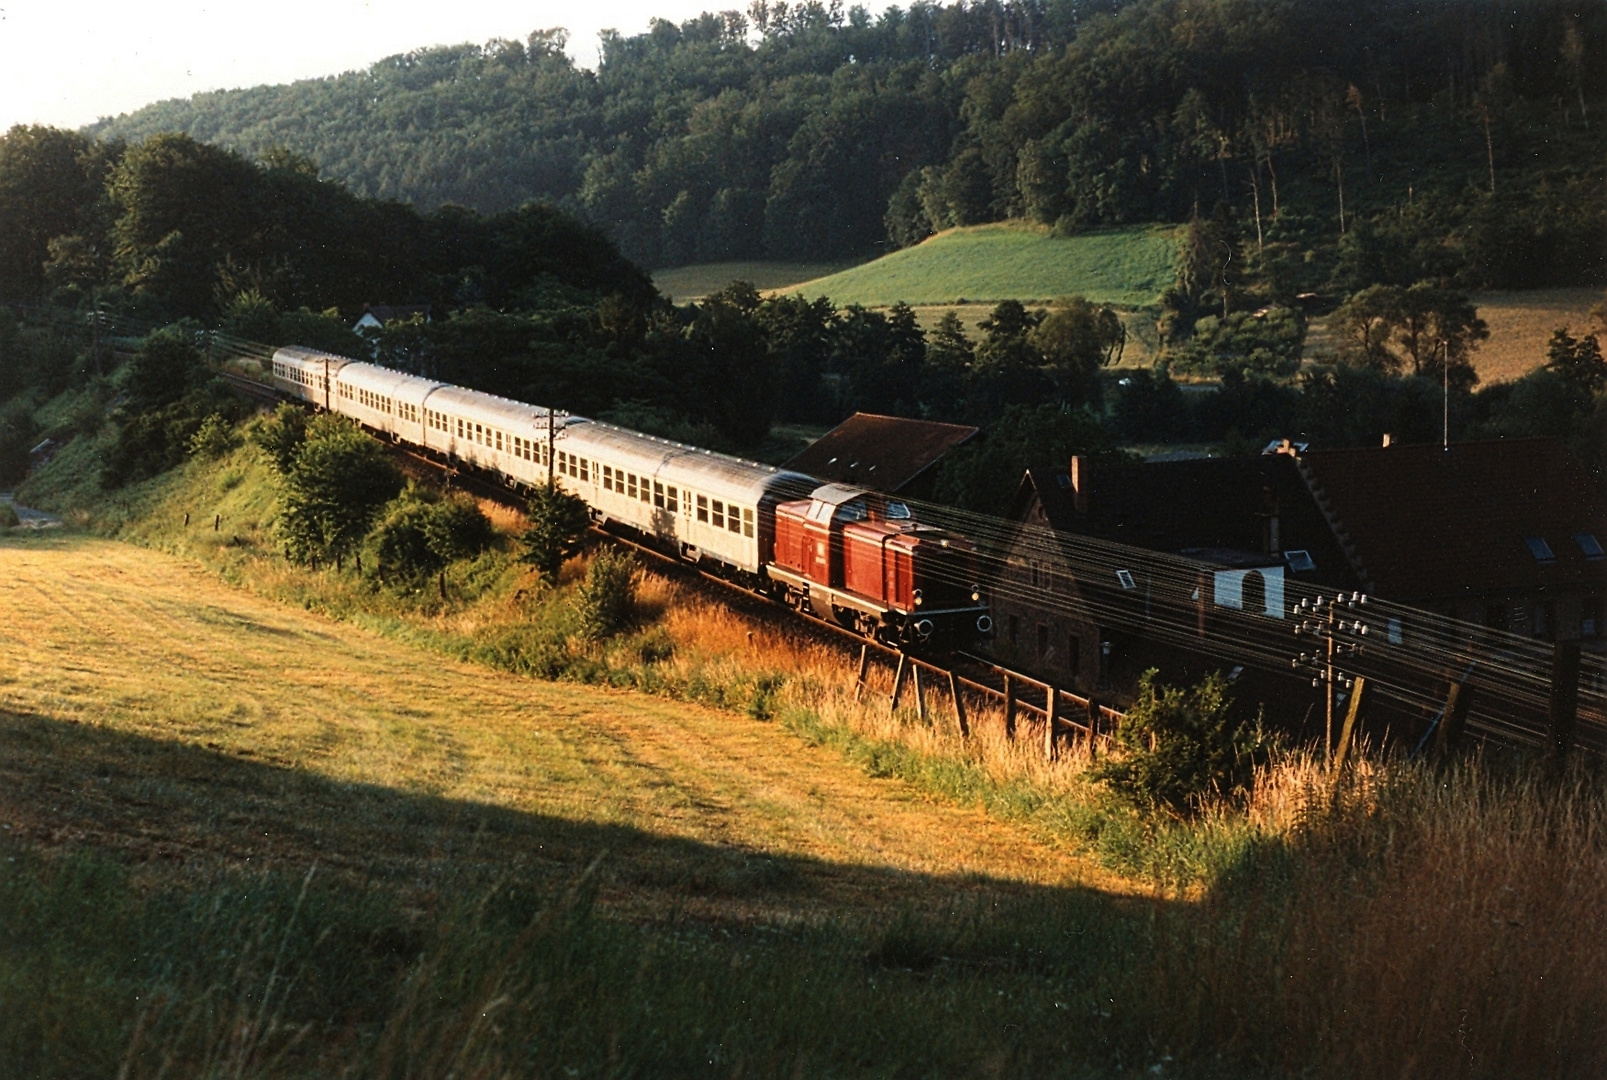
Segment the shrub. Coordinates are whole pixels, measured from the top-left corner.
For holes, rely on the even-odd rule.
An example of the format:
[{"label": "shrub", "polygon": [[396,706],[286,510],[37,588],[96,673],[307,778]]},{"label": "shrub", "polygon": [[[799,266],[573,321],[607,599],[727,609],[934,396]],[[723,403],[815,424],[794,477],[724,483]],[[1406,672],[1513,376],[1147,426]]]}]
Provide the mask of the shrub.
[{"label": "shrub", "polygon": [[220,413],[211,413],[204,418],[188,443],[188,449],[191,456],[207,460],[215,460],[222,457],[235,447],[235,435],[233,427]]},{"label": "shrub", "polygon": [[579,551],[591,523],[590,511],[586,503],[578,497],[555,487],[537,489],[528,502],[527,509],[529,524],[521,538],[524,549],[522,559],[533,565],[551,582],[555,582],[564,560]]},{"label": "shrub", "polygon": [[284,402],[270,415],[262,420],[255,428],[252,434],[252,441],[261,449],[271,465],[281,474],[287,473],[293,464],[296,453],[306,438],[308,414],[298,406]]},{"label": "shrub", "polygon": [[438,500],[415,488],[410,488],[390,504],[371,536],[378,562],[384,574],[406,580],[414,580],[439,571],[452,562],[478,554],[490,545],[493,535],[490,523],[473,500],[466,497]]},{"label": "shrub", "polygon": [[1144,810],[1163,810],[1182,817],[1195,813],[1210,796],[1241,801],[1249,792],[1257,766],[1266,763],[1273,745],[1258,719],[1250,724],[1233,716],[1224,676],[1215,672],[1190,690],[1156,684],[1154,668],[1141,675],[1138,696],[1112,737],[1118,755],[1094,770],[1094,775],[1130,803]]},{"label": "shrub", "polygon": [[632,554],[607,546],[598,551],[588,568],[586,576],[576,595],[576,603],[580,636],[588,640],[600,640],[616,633],[628,623],[634,603],[635,576],[640,566]]},{"label": "shrub", "polygon": [[284,477],[279,503],[278,530],[290,558],[302,562],[329,560],[337,563],[368,534],[378,513],[402,488],[402,477],[379,444],[347,419],[330,414],[316,417],[308,425],[307,438],[296,452],[291,467]]},{"label": "shrub", "polygon": [[0,502],[0,528],[13,528],[20,525],[20,520],[12,504],[8,502]]}]

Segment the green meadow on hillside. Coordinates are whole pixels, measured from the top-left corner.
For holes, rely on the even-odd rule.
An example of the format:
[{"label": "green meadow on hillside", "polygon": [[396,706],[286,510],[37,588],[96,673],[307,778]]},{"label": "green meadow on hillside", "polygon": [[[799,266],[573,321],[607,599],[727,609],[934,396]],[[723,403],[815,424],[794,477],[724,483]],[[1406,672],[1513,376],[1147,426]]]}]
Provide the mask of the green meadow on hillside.
[{"label": "green meadow on hillside", "polygon": [[994,224],[951,230],[872,262],[795,286],[789,290],[810,297],[827,296],[836,303],[881,307],[902,301],[914,305],[950,304],[962,300],[992,302],[1007,299],[1030,301],[1080,294],[1097,303],[1136,307],[1152,304],[1173,281],[1178,231],[1172,226],[1145,226],[1108,230],[1066,238],[1055,237],[1046,230],[1019,224]]}]

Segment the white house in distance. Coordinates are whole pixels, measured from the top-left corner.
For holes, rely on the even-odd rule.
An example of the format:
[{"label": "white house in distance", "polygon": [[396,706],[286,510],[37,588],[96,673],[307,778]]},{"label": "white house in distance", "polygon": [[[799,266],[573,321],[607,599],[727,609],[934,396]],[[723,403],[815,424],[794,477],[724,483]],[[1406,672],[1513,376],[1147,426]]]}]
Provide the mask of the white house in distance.
[{"label": "white house in distance", "polygon": [[430,321],[431,306],[427,304],[417,305],[365,305],[363,316],[353,325],[353,330],[358,333],[370,328],[377,330],[394,321],[407,319],[416,314],[422,315],[426,322]]}]

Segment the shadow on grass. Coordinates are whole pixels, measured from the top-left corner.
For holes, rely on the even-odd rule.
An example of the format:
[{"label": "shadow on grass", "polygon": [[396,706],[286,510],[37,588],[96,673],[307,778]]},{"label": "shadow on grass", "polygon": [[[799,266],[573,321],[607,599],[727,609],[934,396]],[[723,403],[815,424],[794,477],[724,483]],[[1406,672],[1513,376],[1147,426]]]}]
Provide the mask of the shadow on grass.
[{"label": "shadow on grass", "polygon": [[1110,1011],[1159,950],[1167,905],[965,875],[926,875],[743,850],[327,778],[194,746],[10,712],[0,720],[0,940],[0,1057],[32,1076],[365,1075],[929,1075],[1006,1069],[1020,1075],[1087,1075],[1088,1062],[1149,1050],[1148,1021]]}]

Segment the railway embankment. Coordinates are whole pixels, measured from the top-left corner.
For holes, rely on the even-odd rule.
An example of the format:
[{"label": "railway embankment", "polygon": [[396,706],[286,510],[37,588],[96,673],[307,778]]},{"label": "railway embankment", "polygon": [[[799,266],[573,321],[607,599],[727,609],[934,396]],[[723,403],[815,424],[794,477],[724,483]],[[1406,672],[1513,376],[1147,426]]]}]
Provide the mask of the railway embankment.
[{"label": "railway embankment", "polygon": [[[604,641],[582,641],[573,618],[586,555],[543,584],[515,556],[516,516],[492,509],[501,540],[422,587],[388,583],[374,561],[316,570],[287,563],[276,540],[274,477],[248,447],[104,494],[70,446],[20,494],[62,516],[68,529],[0,540],[13,647],[0,674],[9,829],[0,887],[8,991],[39,1004],[0,1022],[1,1050],[77,1024],[88,1061],[206,1061],[231,1052],[259,1075],[378,1069],[388,1059],[508,1069],[533,1045],[581,1075],[619,1070],[726,1073],[1349,1076],[1389,1072],[1408,1059],[1426,1076],[1592,1075],[1607,1061],[1603,800],[1592,778],[1493,759],[1433,766],[1367,758],[1336,779],[1295,751],[1274,759],[1239,797],[1154,813],[1111,799],[1083,750],[1051,763],[984,712],[963,741],[942,714],[888,709],[889,671],[859,695],[846,652],[648,572],[638,576],[632,622]],[[66,955],[89,958],[82,981],[51,980]],[[223,968],[209,942],[238,943]],[[96,918],[61,922],[65,903]]]}]

